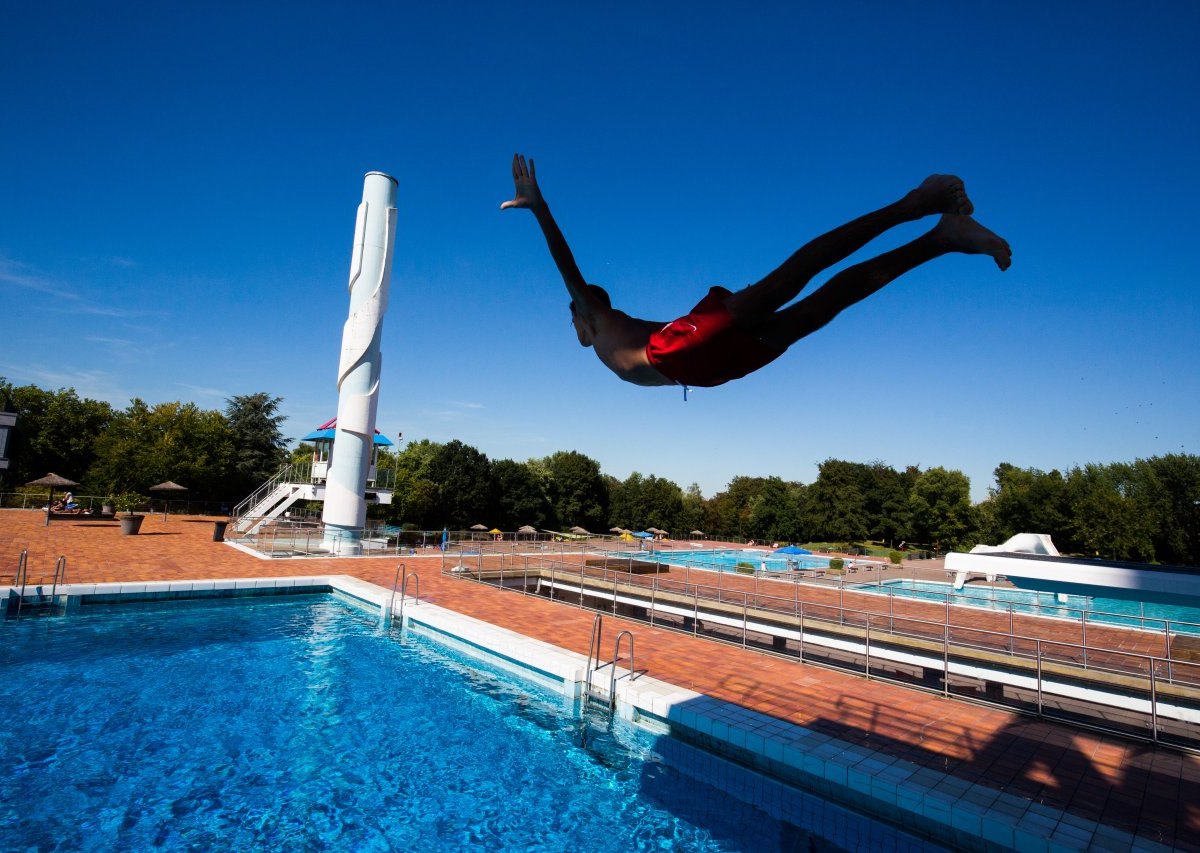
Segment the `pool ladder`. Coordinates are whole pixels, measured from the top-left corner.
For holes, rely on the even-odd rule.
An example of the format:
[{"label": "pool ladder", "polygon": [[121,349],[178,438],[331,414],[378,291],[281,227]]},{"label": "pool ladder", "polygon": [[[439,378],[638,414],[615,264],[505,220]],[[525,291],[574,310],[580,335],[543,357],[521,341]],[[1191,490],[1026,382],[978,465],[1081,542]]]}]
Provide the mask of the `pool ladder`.
[{"label": "pool ladder", "polygon": [[419,605],[419,575],[415,572],[405,573],[405,563],[400,563],[397,567],[390,600],[384,613],[384,621],[385,627],[391,624],[393,618],[396,595],[398,588],[400,597],[399,625],[403,630],[404,623],[403,619],[408,583],[410,579],[414,580],[414,606]]},{"label": "pool ladder", "polygon": [[[16,599],[15,615],[19,617],[26,604],[31,607],[45,605],[52,608],[56,600],[57,588],[60,584],[65,584],[67,561],[66,555],[60,555],[56,562],[51,591],[48,597],[40,592],[33,595],[28,594],[27,590],[29,585],[28,572],[28,555],[27,550],[23,550],[19,556],[17,567],[12,586]],[[11,598],[9,604],[11,610]]]},{"label": "pool ladder", "polygon": [[608,694],[608,705],[610,712],[616,708],[616,691],[617,669],[622,639],[628,637],[630,654],[630,681],[636,679],[637,673],[635,666],[634,637],[630,631],[624,629],[618,634],[614,645],[613,658],[606,664],[600,664],[603,627],[603,614],[596,614],[593,624],[584,685],[584,702],[593,697],[592,682],[593,673],[604,666],[611,667]]}]

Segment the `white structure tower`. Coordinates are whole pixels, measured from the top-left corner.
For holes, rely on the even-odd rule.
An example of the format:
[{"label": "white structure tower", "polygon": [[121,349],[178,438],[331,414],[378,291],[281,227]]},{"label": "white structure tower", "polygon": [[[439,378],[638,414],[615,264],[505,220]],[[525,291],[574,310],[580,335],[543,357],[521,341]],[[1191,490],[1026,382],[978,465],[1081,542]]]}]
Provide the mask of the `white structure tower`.
[{"label": "white structure tower", "polygon": [[325,546],[338,555],[359,554],[361,534],[366,518],[365,492],[375,429],[381,366],[380,337],[387,304],[396,226],[397,181],[389,175],[374,171],[365,175],[362,201],[358,208],[349,281],[349,315],[344,327],[337,382],[339,394],[334,455],[330,462],[322,519],[325,526]]}]

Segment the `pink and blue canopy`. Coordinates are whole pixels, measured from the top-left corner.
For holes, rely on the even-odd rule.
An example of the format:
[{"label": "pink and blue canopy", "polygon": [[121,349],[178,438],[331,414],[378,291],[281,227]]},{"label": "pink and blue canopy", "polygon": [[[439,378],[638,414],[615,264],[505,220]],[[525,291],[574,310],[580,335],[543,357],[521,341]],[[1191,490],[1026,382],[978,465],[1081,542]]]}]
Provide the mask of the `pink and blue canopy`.
[{"label": "pink and blue canopy", "polygon": [[[337,419],[334,418],[321,425],[301,439],[303,441],[324,440],[333,441],[335,437]],[[394,446],[394,442],[389,439],[385,436],[376,428],[373,443],[375,446]]]}]

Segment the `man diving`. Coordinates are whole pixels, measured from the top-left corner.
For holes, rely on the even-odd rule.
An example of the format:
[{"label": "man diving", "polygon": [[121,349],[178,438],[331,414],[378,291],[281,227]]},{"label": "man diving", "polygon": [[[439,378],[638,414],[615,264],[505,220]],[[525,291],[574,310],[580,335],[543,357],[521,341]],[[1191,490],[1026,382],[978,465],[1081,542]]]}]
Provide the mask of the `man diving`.
[{"label": "man diving", "polygon": [[[516,154],[512,166],[516,195],[500,208],[528,208],[536,217],[571,298],[570,310],[580,345],[593,347],[599,359],[621,379],[642,386],[679,385],[710,388],[742,377],[775,360],[797,341],[824,326],[846,308],[862,300],[914,268],[948,253],[989,254],[1002,271],[1011,265],[1011,251],[1007,242],[971,218],[973,206],[959,177],[934,174],[894,203],[847,223],[807,243],[763,279],[736,292],[714,286],[688,315],[667,323],[638,319],[614,308],[605,289],[586,282],[540,190],[532,159]],[[931,230],[907,244],[839,272],[810,295],[789,306],[816,274],[839,262],[894,226],[933,215],[941,216]]]}]

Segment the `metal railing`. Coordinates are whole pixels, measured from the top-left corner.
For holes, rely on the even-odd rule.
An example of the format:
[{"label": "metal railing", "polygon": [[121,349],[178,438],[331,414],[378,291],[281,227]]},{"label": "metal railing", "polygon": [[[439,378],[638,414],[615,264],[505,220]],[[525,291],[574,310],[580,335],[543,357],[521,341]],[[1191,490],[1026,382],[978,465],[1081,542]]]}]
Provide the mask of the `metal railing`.
[{"label": "metal railing", "polygon": [[[224,516],[228,514],[230,501],[153,497],[135,511],[168,512],[173,515],[215,515]],[[43,492],[0,492],[0,509],[21,509],[45,511],[47,503],[47,493]],[[74,494],[75,502],[82,508],[92,513],[98,513],[104,505],[112,501],[109,496],[99,495]]]},{"label": "metal railing", "polygon": [[566,555],[584,553],[598,556],[619,550],[628,545],[612,537],[592,537],[587,541],[556,541],[546,534],[526,535],[506,534],[504,538],[470,538],[467,532],[448,533],[444,548],[442,541],[443,531],[426,531],[408,530],[380,523],[357,529],[327,528],[318,519],[285,517],[275,518],[243,516],[241,530],[231,523],[225,538],[262,553],[280,557],[327,557],[336,552],[329,546],[331,541],[357,543],[355,553],[376,556],[442,556],[444,560],[474,561],[499,555],[549,554]]},{"label": "metal railing", "polygon": [[[43,589],[46,584],[46,577],[30,581],[28,569],[28,552],[26,548],[19,554],[11,586],[16,595],[16,606],[15,615],[19,618],[30,596],[27,589],[32,585]],[[39,590],[36,602],[30,601],[30,605],[47,603],[53,607],[57,599],[58,587],[66,585],[67,559],[65,555],[60,555],[56,561],[53,575],[50,580],[51,589],[48,596]]]},{"label": "metal railing", "polygon": [[385,617],[385,622],[390,624],[394,611],[394,606],[397,590],[397,582],[399,586],[400,603],[399,622],[402,631],[404,627],[404,611],[407,595],[407,586],[410,579],[415,580],[414,601],[414,606],[419,605],[419,575],[415,572],[405,572],[405,564],[400,563],[397,568],[391,595]]},{"label": "metal railing", "polygon": [[292,463],[285,463],[274,476],[262,484],[253,492],[234,507],[230,514],[231,527],[240,528],[244,519],[249,511],[254,508],[281,484],[287,482],[292,482],[296,476],[296,466]]},{"label": "metal railing", "polygon": [[1169,635],[1162,655],[1131,652],[1118,647],[1058,640],[1014,630],[998,631],[978,624],[978,614],[967,613],[968,624],[956,624],[948,604],[940,621],[897,610],[891,601],[887,614],[838,604],[815,603],[790,596],[629,574],[604,566],[582,566],[538,557],[498,558],[454,575],[603,612],[620,612],[623,617],[720,641],[990,705],[996,705],[1074,725],[1191,750],[1200,750],[1200,657],[1182,660],[1172,656]]}]

